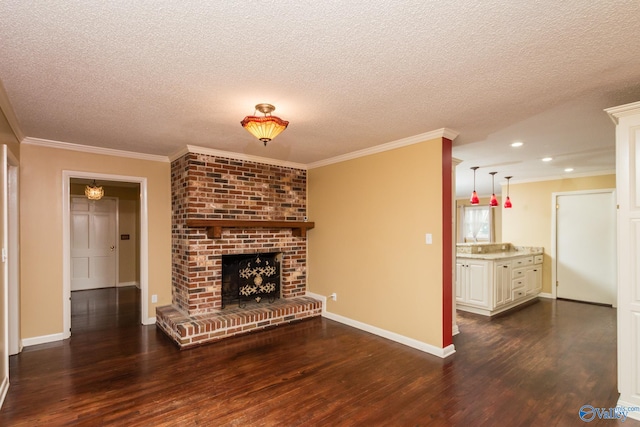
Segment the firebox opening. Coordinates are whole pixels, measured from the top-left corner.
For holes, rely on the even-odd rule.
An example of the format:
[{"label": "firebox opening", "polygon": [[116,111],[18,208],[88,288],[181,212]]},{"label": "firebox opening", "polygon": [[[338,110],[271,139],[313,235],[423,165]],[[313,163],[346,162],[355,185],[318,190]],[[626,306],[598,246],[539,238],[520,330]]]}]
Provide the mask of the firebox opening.
[{"label": "firebox opening", "polygon": [[282,252],[270,253],[222,255],[222,308],[234,306],[244,307],[249,304],[260,304],[269,303],[280,297],[281,290],[280,275],[282,256]]}]

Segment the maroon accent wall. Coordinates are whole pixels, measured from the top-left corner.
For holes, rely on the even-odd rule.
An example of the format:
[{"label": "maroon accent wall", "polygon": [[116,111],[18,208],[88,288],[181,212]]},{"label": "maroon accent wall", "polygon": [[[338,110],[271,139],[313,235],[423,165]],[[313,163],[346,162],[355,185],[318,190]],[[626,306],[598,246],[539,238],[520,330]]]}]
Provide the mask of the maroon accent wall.
[{"label": "maroon accent wall", "polygon": [[443,324],[442,331],[442,347],[445,348],[453,343],[453,336],[452,325],[453,321],[452,296],[453,288],[452,284],[453,276],[453,245],[453,239],[452,220],[453,216],[452,203],[452,141],[446,138],[442,138],[442,228],[443,232],[442,239],[443,245],[442,249],[443,253],[442,260],[443,279],[442,290],[443,294],[442,303],[442,320]]}]

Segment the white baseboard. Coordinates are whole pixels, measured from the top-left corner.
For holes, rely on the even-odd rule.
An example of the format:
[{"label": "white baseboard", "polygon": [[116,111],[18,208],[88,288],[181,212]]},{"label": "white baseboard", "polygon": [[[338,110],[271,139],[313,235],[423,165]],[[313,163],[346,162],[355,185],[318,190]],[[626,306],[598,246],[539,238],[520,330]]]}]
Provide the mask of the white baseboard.
[{"label": "white baseboard", "polygon": [[542,298],[555,299],[556,299],[556,297],[552,295],[554,294],[548,293],[539,293],[538,296]]},{"label": "white baseboard", "polygon": [[6,376],[2,379],[2,383],[0,385],[0,408],[1,408],[3,404],[9,388],[9,380],[8,376]]},{"label": "white baseboard", "polygon": [[117,283],[116,287],[127,287],[134,286],[138,288],[139,290],[140,286],[139,282],[135,281],[131,281],[129,282],[121,282]]},{"label": "white baseboard", "polygon": [[149,317],[145,319],[142,323],[144,325],[152,325],[156,323],[156,318],[155,316],[153,317]]},{"label": "white baseboard", "polygon": [[452,331],[452,335],[454,336],[460,333],[460,331],[458,326],[457,324],[453,326]]},{"label": "white baseboard", "polygon": [[36,337],[22,339],[22,343],[23,347],[25,347],[52,342],[64,340],[64,333],[57,333],[59,334],[54,334]]},{"label": "white baseboard", "polygon": [[326,303],[327,297],[309,292],[305,292],[307,296],[323,301],[322,316],[338,322],[373,334],[399,343],[442,358],[445,358],[456,352],[453,344],[444,348],[440,348],[417,340],[358,321],[326,311]]},{"label": "white baseboard", "polygon": [[326,311],[327,297],[322,295],[317,294],[310,292],[307,291],[305,295],[318,300],[322,301],[322,313],[323,317]]},{"label": "white baseboard", "polygon": [[[640,405],[636,404],[629,403],[625,401],[621,400],[618,400],[616,407],[631,408],[636,408],[640,407]],[[627,418],[630,418],[636,420],[640,420],[640,411],[636,409],[637,410],[627,412]]]}]

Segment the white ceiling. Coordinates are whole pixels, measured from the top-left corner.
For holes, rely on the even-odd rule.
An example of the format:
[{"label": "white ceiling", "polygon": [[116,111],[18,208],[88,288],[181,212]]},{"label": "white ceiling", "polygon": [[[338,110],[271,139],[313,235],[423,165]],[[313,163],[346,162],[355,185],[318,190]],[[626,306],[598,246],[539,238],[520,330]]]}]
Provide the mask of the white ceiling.
[{"label": "white ceiling", "polygon": [[[469,167],[478,165],[478,189],[481,194],[490,194],[490,171],[496,170],[496,185],[512,174],[514,181],[567,175],[563,168],[572,166],[576,175],[614,170],[614,126],[602,109],[640,100],[640,3],[636,0],[598,1],[576,0],[490,0],[470,2],[366,0],[344,1],[257,0],[204,2],[191,0],[51,1],[5,0],[0,3],[0,75],[24,136],[159,155],[171,155],[188,144],[306,164],[446,127],[460,133],[454,144],[454,156],[460,159],[457,192],[464,197],[471,191],[472,177]],[[244,116],[254,114],[254,105],[263,101],[276,105],[275,115],[291,122],[288,129],[265,147],[238,124]],[[508,146],[517,139],[526,144],[516,151]],[[539,161],[544,155],[555,159],[546,165]]]}]

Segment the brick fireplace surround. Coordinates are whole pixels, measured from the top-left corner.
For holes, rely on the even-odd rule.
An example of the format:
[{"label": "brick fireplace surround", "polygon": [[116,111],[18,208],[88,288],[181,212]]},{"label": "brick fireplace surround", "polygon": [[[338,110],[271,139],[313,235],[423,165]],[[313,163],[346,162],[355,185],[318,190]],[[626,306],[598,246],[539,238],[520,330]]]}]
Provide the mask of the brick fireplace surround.
[{"label": "brick fireplace surround", "polygon": [[[287,221],[304,221],[306,214],[306,170],[194,153],[188,153],[171,163],[172,215],[172,305],[156,307],[156,325],[183,349],[228,337],[306,318],[321,315],[322,302],[306,296],[306,237],[296,237],[289,228],[225,228],[220,239],[210,239],[205,228],[186,226],[187,220],[217,219]],[[222,308],[222,255],[282,252],[281,277],[281,297],[272,303],[249,304],[243,309],[235,307]]]}]

